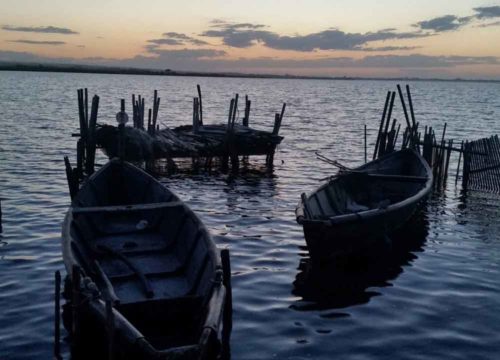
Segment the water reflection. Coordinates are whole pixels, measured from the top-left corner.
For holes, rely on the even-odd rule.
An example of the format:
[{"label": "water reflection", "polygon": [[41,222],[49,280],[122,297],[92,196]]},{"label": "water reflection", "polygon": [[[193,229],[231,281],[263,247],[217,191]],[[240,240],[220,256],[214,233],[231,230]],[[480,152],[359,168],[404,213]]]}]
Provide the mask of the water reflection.
[{"label": "water reflection", "polygon": [[299,272],[294,282],[293,294],[302,298],[299,302],[295,303],[291,307],[300,311],[315,310],[338,309],[368,302],[372,297],[380,294],[371,288],[391,286],[390,281],[396,279],[404,270],[404,266],[409,264],[417,258],[416,252],[421,252],[429,231],[428,219],[425,211],[420,211],[409,223],[391,236],[393,244],[371,249],[364,254],[317,267],[312,265],[310,258],[306,257],[301,260],[298,268]]}]

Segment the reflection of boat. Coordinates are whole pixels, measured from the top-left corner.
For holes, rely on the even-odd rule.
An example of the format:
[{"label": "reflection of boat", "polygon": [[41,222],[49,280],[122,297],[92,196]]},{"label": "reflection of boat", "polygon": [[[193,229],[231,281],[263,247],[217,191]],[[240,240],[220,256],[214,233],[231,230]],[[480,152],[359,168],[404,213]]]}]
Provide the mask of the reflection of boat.
[{"label": "reflection of boat", "polygon": [[403,271],[403,267],[413,261],[418,257],[413,253],[421,251],[428,233],[428,223],[424,212],[420,211],[414,216],[414,221],[410,222],[394,232],[392,236],[394,240],[393,244],[385,247],[375,246],[370,251],[355,257],[340,259],[333,263],[325,263],[318,267],[317,264],[312,264],[309,258],[302,259],[294,284],[293,294],[303,299],[299,302],[291,306],[298,310],[313,310],[338,309],[368,302],[372,296],[379,295],[372,287],[381,287],[390,286],[389,281],[397,278]]},{"label": "reflection of boat", "polygon": [[335,256],[356,253],[371,245],[377,240],[383,239],[394,230],[405,224],[429,193],[432,186],[432,171],[421,155],[413,150],[407,149],[392,153],[353,170],[343,171],[306,197],[304,193],[296,211],[297,222],[303,225],[306,242],[312,258],[316,261]]},{"label": "reflection of boat", "polygon": [[[127,163],[116,160],[112,160],[89,178],[74,199],[63,226],[63,254],[66,268],[73,280],[73,303],[85,303],[76,316],[83,322],[90,319],[101,328],[113,328],[114,348],[119,354],[126,353],[126,358],[201,358],[218,351],[221,340],[221,324],[226,295],[220,256],[206,228],[195,214],[169,190],[143,171]],[[80,274],[84,277],[79,286],[77,280]]]}]

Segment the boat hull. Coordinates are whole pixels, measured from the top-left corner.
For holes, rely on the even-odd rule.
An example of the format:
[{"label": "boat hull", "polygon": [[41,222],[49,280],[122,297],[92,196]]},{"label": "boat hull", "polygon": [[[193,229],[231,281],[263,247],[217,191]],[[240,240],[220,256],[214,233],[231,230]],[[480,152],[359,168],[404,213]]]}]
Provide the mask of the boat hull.
[{"label": "boat hull", "polygon": [[[324,262],[340,257],[350,256],[369,251],[370,247],[391,245],[390,234],[404,226],[424,203],[432,188],[432,172],[426,162],[416,151],[408,149],[393,153],[353,170],[348,174],[337,177],[322,185],[308,196],[304,194],[296,210],[297,222],[303,226],[305,240],[313,262]],[[350,205],[354,210],[348,209]]]}]

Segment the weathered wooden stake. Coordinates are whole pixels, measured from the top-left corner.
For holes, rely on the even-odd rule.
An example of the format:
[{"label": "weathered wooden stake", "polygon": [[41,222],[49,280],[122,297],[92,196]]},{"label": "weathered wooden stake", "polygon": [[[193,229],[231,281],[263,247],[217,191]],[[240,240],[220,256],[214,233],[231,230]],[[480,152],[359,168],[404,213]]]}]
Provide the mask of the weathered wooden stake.
[{"label": "weathered wooden stake", "polygon": [[67,156],[64,157],[64,158],[67,181],[71,200],[72,199],[73,199],[78,191],[78,179],[75,175],[75,170],[74,172],[72,168],[69,160]]},{"label": "weathered wooden stake", "polygon": [[108,299],[105,304],[106,314],[106,318],[108,338],[108,360],[113,360],[115,352],[114,351],[114,334],[115,336],[114,316],[112,302]]},{"label": "weathered wooden stake", "polygon": [[77,349],[79,344],[80,330],[80,313],[79,315],[80,307],[80,279],[81,281],[80,272],[80,267],[77,265],[73,265],[71,274],[72,292],[72,345],[73,349]]},{"label": "weathered wooden stake", "polygon": [[99,98],[96,94],[92,100],[91,115],[89,120],[87,138],[87,146],[86,151],[87,155],[86,162],[86,170],[87,176],[93,175],[94,171],[96,147],[96,141],[95,134],[99,103]]},{"label": "weathered wooden stake", "polygon": [[380,143],[381,137],[382,132],[386,114],[391,94],[391,91],[388,91],[387,94],[383,112],[376,141],[373,157],[373,160],[375,160],[377,156]]},{"label": "weathered wooden stake", "polygon": [[250,112],[251,102],[252,101],[248,100],[248,95],[245,95],[245,110],[243,120],[242,122],[243,126],[249,126],[249,118]]},{"label": "weathered wooden stake", "polygon": [[197,133],[199,129],[200,122],[199,117],[200,117],[199,108],[200,104],[199,103],[199,98],[195,98],[197,97],[193,98],[193,126],[192,124],[193,132],[196,133]]},{"label": "weathered wooden stake", "polygon": [[364,126],[364,162],[367,163],[367,127],[365,123]]},{"label": "weathered wooden stake", "polygon": [[202,103],[202,99],[201,88],[199,84],[198,83],[197,87],[199,103],[199,121],[200,125],[203,125],[203,114]]},{"label": "weathered wooden stake", "polygon": [[223,272],[223,283],[226,289],[226,296],[223,317],[222,340],[222,353],[223,359],[230,359],[230,354],[229,343],[232,326],[232,294],[231,273],[231,269],[230,256],[229,249],[221,249],[221,260]]},{"label": "weathered wooden stake", "polygon": [[61,355],[60,346],[60,306],[61,284],[61,276],[60,271],[55,271],[55,299],[54,304],[55,302],[54,311],[54,358],[58,360],[62,359]]}]

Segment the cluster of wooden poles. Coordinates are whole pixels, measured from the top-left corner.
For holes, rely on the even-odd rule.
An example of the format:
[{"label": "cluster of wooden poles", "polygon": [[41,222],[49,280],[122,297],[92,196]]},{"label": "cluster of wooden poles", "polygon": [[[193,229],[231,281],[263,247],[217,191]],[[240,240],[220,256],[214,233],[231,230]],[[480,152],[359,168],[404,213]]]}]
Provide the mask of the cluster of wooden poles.
[{"label": "cluster of wooden poles", "polygon": [[72,136],[79,137],[76,148],[77,158],[77,162],[76,167],[72,167],[68,157],[64,157],[66,172],[71,196],[73,197],[78,190],[80,181],[85,177],[93,174],[95,169],[96,139],[96,130],[99,102],[99,96],[93,95],[89,116],[89,108],[88,89],[77,89],[78,101],[79,127],[80,131],[76,134],[72,134]]},{"label": "cluster of wooden poles", "polygon": [[147,127],[144,126],[145,122],[145,98],[138,94],[137,101],[135,94],[132,94],[133,123],[133,127],[139,129],[146,130],[150,135],[154,135],[155,131],[159,131],[159,125],[157,124],[158,116],[158,112],[160,103],[160,99],[158,96],[158,91],[154,89],[153,104],[153,108],[148,109],[148,120]]},{"label": "cluster of wooden poles", "polygon": [[[401,139],[400,144],[401,149],[412,148],[420,152],[432,169],[433,173],[435,188],[440,189],[445,186],[448,176],[451,152],[459,152],[459,157],[455,179],[455,183],[458,182],[461,159],[463,153],[464,159],[470,159],[471,152],[477,155],[478,151],[472,149],[473,145],[466,145],[474,142],[462,142],[460,148],[453,147],[453,139],[445,140],[447,125],[445,122],[440,141],[437,140],[436,133],[432,127],[425,127],[422,140],[422,134],[419,130],[419,122],[416,121],[410,89],[406,84],[406,90],[407,104],[400,85],[397,85],[397,90],[401,103],[406,123],[406,127]],[[393,109],[396,93],[389,91],[387,94],[373,154],[373,160],[384,155],[395,151],[397,144],[401,126],[396,119],[392,119]],[[466,169],[464,165],[464,175],[463,173],[464,184],[467,183]],[[365,162],[366,160],[366,126],[365,128]],[[464,154],[468,151],[469,157]]]},{"label": "cluster of wooden poles", "polygon": [[[379,127],[377,138],[373,155],[373,159],[377,158],[394,151],[396,147],[399,133],[401,128],[401,124],[398,124],[396,118],[392,119],[392,116],[396,92],[390,91],[387,94],[383,112]],[[411,118],[408,114],[405,98],[399,84],[397,88],[404,113],[406,124],[407,125],[403,135],[403,139],[401,143],[401,148],[414,147],[417,143],[418,134],[417,134],[419,123],[415,121],[413,106],[410,89],[408,85],[406,85],[406,90],[409,106]]]}]

